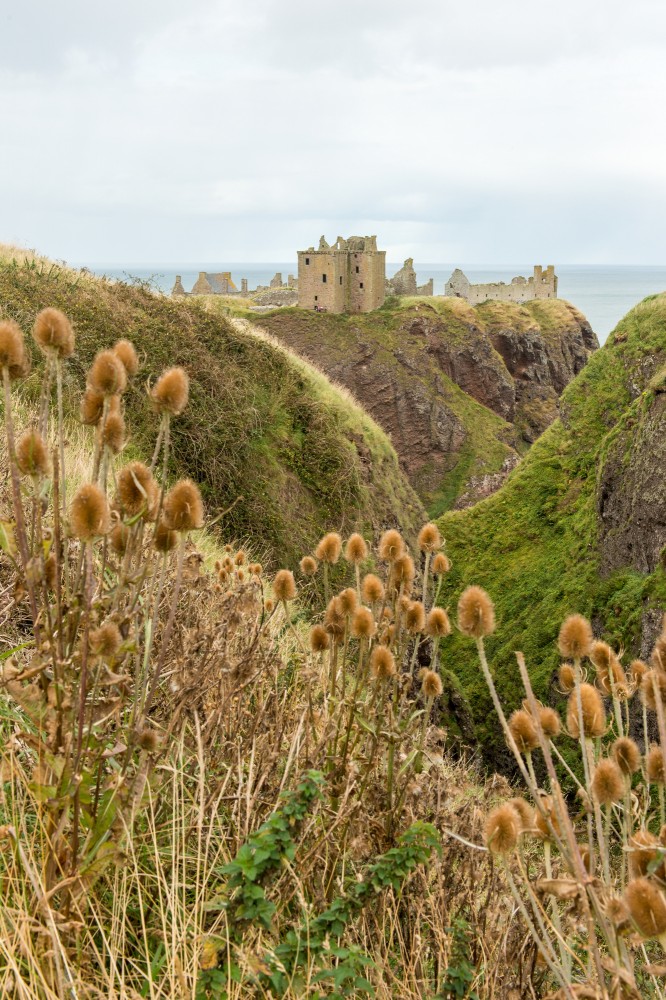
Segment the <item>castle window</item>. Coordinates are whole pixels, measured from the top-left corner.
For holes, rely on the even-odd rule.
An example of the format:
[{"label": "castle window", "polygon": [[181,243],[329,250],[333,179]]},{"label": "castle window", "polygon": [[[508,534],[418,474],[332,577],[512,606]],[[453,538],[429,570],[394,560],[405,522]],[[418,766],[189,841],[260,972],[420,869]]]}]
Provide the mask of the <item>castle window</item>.
[{"label": "castle window", "polygon": [[316,294],[314,297],[315,302],[316,301],[318,301],[318,297]]},{"label": "castle window", "polygon": [[327,275],[324,273],[322,276],[322,282],[325,283],[327,282]]},{"label": "castle window", "polygon": [[310,264],[310,259],[311,258],[307,257],[305,259],[305,264],[308,265]]},{"label": "castle window", "polygon": [[364,285],[361,281],[359,286],[362,290],[364,286]]},{"label": "castle window", "polygon": [[360,269],[358,265],[357,264],[355,269],[357,274],[359,273]]},{"label": "castle window", "polygon": [[342,276],[340,276],[339,281],[340,285],[344,284],[343,283],[343,279]]}]

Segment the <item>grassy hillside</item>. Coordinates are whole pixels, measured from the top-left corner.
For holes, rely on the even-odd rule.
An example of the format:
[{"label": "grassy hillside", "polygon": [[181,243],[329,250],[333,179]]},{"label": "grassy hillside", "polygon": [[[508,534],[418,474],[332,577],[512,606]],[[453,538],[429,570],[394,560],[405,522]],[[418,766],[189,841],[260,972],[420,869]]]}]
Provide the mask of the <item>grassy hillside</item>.
[{"label": "grassy hillside", "polygon": [[[85,371],[96,351],[123,336],[133,339],[142,358],[142,372],[153,381],[168,364],[183,364],[191,378],[191,404],[183,418],[174,423],[172,473],[190,476],[202,484],[208,511],[227,538],[252,539],[255,552],[258,540],[276,561],[293,563],[328,529],[373,531],[393,522],[411,535],[422,521],[421,505],[400,469],[390,441],[366,413],[305,364],[297,363],[283,350],[193,303],[167,299],[142,288],[107,282],[25,254],[16,255],[6,248],[0,252],[0,315],[12,317],[28,331],[38,310],[48,305],[62,309],[72,318],[77,336],[77,352],[70,367],[69,407],[76,408]],[[133,436],[129,449],[144,455],[154,435],[154,417],[142,384],[128,393],[128,414]],[[27,381],[27,391],[38,384],[37,372]]]},{"label": "grassy hillside", "polygon": [[488,492],[482,480],[495,476],[509,460],[513,462],[557,415],[557,399],[563,387],[585,363],[596,340],[583,316],[562,300],[518,304],[490,302],[475,308],[460,299],[391,297],[382,308],[371,313],[348,315],[324,314],[288,307],[257,317],[256,322],[325,371],[328,376],[349,388],[390,436],[414,486],[432,516],[438,516],[470,492],[473,497]]},{"label": "grassy hillside", "polygon": [[[488,644],[500,693],[512,707],[521,699],[514,650],[524,651],[539,695],[557,704],[558,696],[553,683],[559,660],[555,639],[565,615],[577,611],[591,618],[598,636],[637,655],[666,600],[666,579],[659,558],[658,521],[666,505],[663,469],[654,469],[658,484],[651,499],[658,513],[642,512],[640,496],[620,519],[622,531],[647,536],[654,549],[648,573],[631,557],[608,564],[614,529],[608,527],[600,513],[615,501],[600,485],[607,479],[609,454],[624,463],[625,487],[637,459],[656,454],[663,436],[654,415],[661,411],[663,382],[661,375],[666,359],[666,294],[650,297],[632,310],[564,393],[561,402],[562,417],[547,430],[498,493],[468,510],[445,515],[440,522],[454,566],[442,600],[454,602],[462,587],[473,582],[485,587],[496,602],[498,629]],[[504,750],[472,648],[458,637],[448,649],[447,665],[457,674],[470,704],[478,736],[490,758]]]}]

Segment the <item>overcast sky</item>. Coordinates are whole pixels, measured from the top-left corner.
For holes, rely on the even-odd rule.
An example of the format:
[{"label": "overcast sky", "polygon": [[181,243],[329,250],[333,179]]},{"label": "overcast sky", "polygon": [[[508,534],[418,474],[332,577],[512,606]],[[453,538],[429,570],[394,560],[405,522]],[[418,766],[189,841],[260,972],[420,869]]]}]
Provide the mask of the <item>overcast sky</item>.
[{"label": "overcast sky", "polygon": [[73,262],[191,262],[288,260],[321,236],[377,233],[391,260],[497,263],[666,263],[666,3],[662,0],[563,0],[552,3],[499,0],[244,0],[0,0],[0,237]]}]

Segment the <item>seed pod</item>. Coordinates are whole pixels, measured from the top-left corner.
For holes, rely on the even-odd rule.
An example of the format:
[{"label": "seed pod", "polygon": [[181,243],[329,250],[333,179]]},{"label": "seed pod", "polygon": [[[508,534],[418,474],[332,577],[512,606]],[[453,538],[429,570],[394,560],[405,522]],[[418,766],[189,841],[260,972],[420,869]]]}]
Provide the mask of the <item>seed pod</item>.
[{"label": "seed pod", "polygon": [[26,374],[29,370],[29,359],[25,349],[23,334],[18,324],[10,320],[0,321],[0,371],[6,367],[11,381]]},{"label": "seed pod", "polygon": [[118,521],[114,526],[110,534],[109,539],[112,548],[116,554],[121,556],[125,554],[129,540],[130,530],[124,523]]},{"label": "seed pod", "polygon": [[434,638],[440,638],[451,634],[451,627],[448,615],[444,609],[436,607],[429,612],[426,620],[425,629],[426,634]]},{"label": "seed pod", "polygon": [[405,627],[409,633],[416,635],[424,631],[426,621],[425,610],[422,603],[418,601],[410,601],[405,614]]},{"label": "seed pod", "polygon": [[375,574],[367,574],[362,581],[362,592],[363,600],[369,604],[377,603],[383,599],[385,593],[384,586],[380,579]]},{"label": "seed pod", "polygon": [[487,819],[485,829],[485,844],[493,854],[506,855],[513,853],[517,846],[520,832],[520,820],[516,811],[510,804],[506,803],[492,810]]},{"label": "seed pod", "polygon": [[561,655],[567,659],[580,659],[588,655],[593,641],[593,636],[590,624],[583,616],[575,614],[568,617],[563,624],[559,633],[558,644]]},{"label": "seed pod", "polygon": [[[585,738],[593,738],[601,736],[605,733],[606,727],[605,711],[600,693],[595,687],[587,683],[582,683],[580,687],[580,697],[582,710],[583,734]],[[580,732],[576,691],[572,691],[569,697],[567,707],[567,728],[570,735],[574,738],[579,738]]]},{"label": "seed pod", "polygon": [[311,629],[310,636],[310,646],[313,653],[318,654],[328,649],[330,645],[330,641],[329,636],[325,628],[321,625],[316,625]]},{"label": "seed pod", "polygon": [[110,350],[102,350],[96,356],[88,375],[88,382],[93,391],[105,396],[123,393],[127,384],[127,374],[123,365],[115,353]]},{"label": "seed pod", "polygon": [[368,555],[368,548],[366,543],[362,536],[357,533],[353,533],[348,539],[345,550],[345,559],[350,563],[354,565],[358,565],[366,559]]},{"label": "seed pod", "polygon": [[534,808],[522,797],[515,797],[508,802],[514,809],[519,818],[520,832],[525,832],[530,830],[534,830],[535,826]]},{"label": "seed pod", "polygon": [[623,774],[629,776],[637,771],[640,767],[641,761],[641,757],[639,749],[634,740],[628,737],[620,737],[614,743],[612,749],[612,754]]},{"label": "seed pod", "polygon": [[444,689],[440,675],[434,671],[430,670],[425,670],[421,679],[421,689],[424,697],[430,699],[440,697]]},{"label": "seed pod", "polygon": [[88,542],[97,537],[107,534],[110,529],[110,514],[107,499],[97,484],[90,483],[81,486],[74,496],[70,510],[70,524],[73,535],[82,541]]},{"label": "seed pod", "polygon": [[107,621],[101,625],[98,629],[92,630],[89,635],[89,645],[92,653],[105,659],[113,657],[118,651],[122,641],[122,637],[116,623],[112,621]]},{"label": "seed pod", "polygon": [[608,805],[620,801],[624,795],[625,787],[625,780],[618,764],[612,758],[607,758],[600,761],[595,769],[592,781],[592,791],[594,796],[601,805]]},{"label": "seed pod", "polygon": [[336,640],[340,639],[344,635],[346,624],[346,616],[341,606],[339,597],[335,596],[330,600],[325,613],[324,620],[324,626],[329,634]]},{"label": "seed pod", "polygon": [[293,600],[296,595],[296,588],[293,574],[290,570],[282,569],[276,574],[273,584],[273,593],[277,601],[286,602]]},{"label": "seed pod", "polygon": [[629,839],[629,866],[632,877],[645,876],[657,858],[660,847],[660,841],[646,829],[642,829],[635,832]]},{"label": "seed pod", "polygon": [[203,505],[198,487],[190,479],[184,479],[175,484],[166,496],[163,507],[165,524],[171,529],[184,533],[201,528],[203,524]]},{"label": "seed pod", "polygon": [[24,475],[35,477],[47,477],[50,473],[50,462],[45,444],[40,434],[34,430],[27,430],[21,436],[16,445],[16,458],[19,471]]},{"label": "seed pod", "polygon": [[656,711],[657,705],[655,694],[655,688],[662,705],[666,705],[666,674],[660,670],[656,669],[652,669],[645,673],[641,682],[640,691],[641,697],[647,708]]},{"label": "seed pod", "polygon": [[429,522],[421,528],[418,537],[418,545],[422,552],[427,553],[434,553],[441,547],[442,541],[438,526],[432,522]]},{"label": "seed pod", "polygon": [[156,525],[153,537],[153,545],[158,552],[165,554],[173,550],[178,543],[178,533],[167,526],[168,525],[162,520]]},{"label": "seed pod", "polygon": [[561,833],[559,823],[554,805],[553,797],[544,795],[540,800],[540,808],[535,811],[535,826],[538,833],[543,840],[552,840],[554,835],[559,837]]},{"label": "seed pod", "polygon": [[404,554],[405,550],[405,544],[403,538],[397,530],[393,529],[388,529],[382,536],[379,543],[378,550],[379,558],[383,561],[392,562]]},{"label": "seed pod", "polygon": [[151,726],[144,726],[139,732],[137,737],[138,743],[141,749],[151,753],[155,752],[159,747],[161,742],[158,732]]},{"label": "seed pod", "polygon": [[386,680],[396,675],[396,668],[394,656],[386,646],[378,645],[373,648],[370,658],[370,667],[373,677],[377,680]]},{"label": "seed pod", "polygon": [[559,715],[555,710],[549,707],[541,707],[539,710],[539,720],[544,736],[548,739],[555,739],[559,735],[561,728],[561,723]]},{"label": "seed pod", "polygon": [[129,517],[133,517],[149,507],[154,500],[157,487],[151,471],[143,462],[133,461],[124,466],[118,474],[118,498],[123,509]]},{"label": "seed pod", "polygon": [[564,693],[569,693],[575,688],[575,674],[573,666],[568,663],[563,663],[560,667],[558,676],[559,680],[560,688]]},{"label": "seed pod", "polygon": [[103,444],[115,455],[122,451],[125,444],[125,423],[121,413],[109,413],[105,422],[102,435]]},{"label": "seed pod", "polygon": [[121,339],[114,345],[113,350],[125,368],[127,375],[131,378],[137,373],[139,366],[139,362],[137,354],[133,344],[128,339]]},{"label": "seed pod", "polygon": [[664,766],[664,756],[660,746],[652,746],[649,751],[646,757],[646,770],[648,782],[662,786],[666,785],[666,772]]},{"label": "seed pod", "polygon": [[477,638],[489,635],[495,630],[495,623],[494,606],[489,596],[483,589],[477,586],[468,586],[460,597],[458,605],[458,626],[461,632],[467,636]]},{"label": "seed pod", "polygon": [[313,576],[317,573],[318,565],[315,559],[310,556],[304,556],[300,562],[300,567],[301,571],[304,576]]},{"label": "seed pod", "polygon": [[355,610],[357,606],[357,598],[356,591],[352,588],[347,588],[338,595],[340,609],[345,616],[350,616]]},{"label": "seed pod", "polygon": [[415,567],[411,556],[405,553],[395,558],[392,564],[390,578],[391,585],[396,591],[402,587],[404,594],[410,589],[415,576]]},{"label": "seed pod", "polygon": [[151,392],[151,398],[158,412],[167,413],[172,416],[178,416],[183,412],[187,405],[189,397],[189,379],[183,367],[173,367],[164,372],[160,377]]},{"label": "seed pod", "polygon": [[537,747],[539,743],[536,727],[533,718],[525,710],[517,710],[512,713],[508,723],[510,731],[515,741],[517,747],[520,753],[525,754],[529,753]]},{"label": "seed pod", "polygon": [[662,892],[646,878],[637,878],[628,884],[624,898],[634,923],[643,937],[647,939],[658,937],[666,933],[666,900]]},{"label": "seed pod", "polygon": [[341,553],[342,543],[339,533],[334,532],[328,532],[320,541],[317,546],[315,553],[317,559],[321,562],[325,562],[332,565],[338,562]]},{"label": "seed pod", "polygon": [[54,308],[49,307],[42,310],[37,314],[34,325],[33,334],[36,343],[44,353],[52,353],[63,359],[69,357],[73,353],[75,340],[73,330],[70,322],[62,312]]},{"label": "seed pod", "polygon": [[451,563],[448,557],[443,553],[437,553],[434,557],[432,565],[432,571],[435,576],[440,576],[448,572],[451,567]]},{"label": "seed pod", "polygon": [[362,606],[357,608],[353,615],[351,625],[351,634],[356,638],[368,639],[375,635],[376,629],[376,625],[370,609]]}]

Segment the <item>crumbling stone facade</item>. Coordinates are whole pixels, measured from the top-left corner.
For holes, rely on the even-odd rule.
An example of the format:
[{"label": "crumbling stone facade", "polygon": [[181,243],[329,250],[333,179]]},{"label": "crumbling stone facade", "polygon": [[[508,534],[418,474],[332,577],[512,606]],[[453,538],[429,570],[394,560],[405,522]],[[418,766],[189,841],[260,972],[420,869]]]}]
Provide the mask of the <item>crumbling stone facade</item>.
[{"label": "crumbling stone facade", "polygon": [[432,278],[423,285],[417,286],[416,273],[413,264],[413,258],[409,258],[404,261],[403,267],[390,279],[386,280],[386,290],[388,294],[407,296],[432,296],[434,289],[434,283]]},{"label": "crumbling stone facade", "polygon": [[533,276],[528,279],[522,276],[514,277],[509,284],[502,282],[472,285],[461,269],[455,269],[445,286],[445,295],[463,298],[473,306],[489,300],[495,300],[513,302],[523,302],[535,299],[556,298],[558,280],[552,264],[545,269],[536,264]]},{"label": "crumbling stone facade", "polygon": [[307,250],[298,252],[298,303],[301,308],[336,313],[349,313],[368,312],[379,308],[385,300],[385,251],[377,250],[377,236],[338,238],[331,247],[322,235],[317,251],[312,247]]}]

